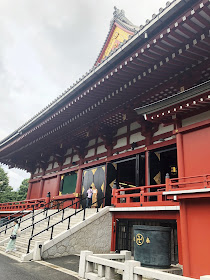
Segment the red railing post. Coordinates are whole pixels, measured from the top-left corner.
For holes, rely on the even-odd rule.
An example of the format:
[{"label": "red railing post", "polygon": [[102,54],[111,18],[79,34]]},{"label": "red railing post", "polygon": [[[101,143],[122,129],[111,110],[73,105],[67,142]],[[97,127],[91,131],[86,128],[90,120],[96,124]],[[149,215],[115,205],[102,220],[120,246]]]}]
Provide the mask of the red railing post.
[{"label": "red railing post", "polygon": [[166,191],[170,191],[171,189],[170,182],[170,178],[168,173],[167,173],[165,178],[166,190]]},{"label": "red railing post", "polygon": [[112,197],[111,204],[114,206],[116,206],[117,202],[117,196],[116,198],[117,194],[117,189],[113,188],[112,191]]}]

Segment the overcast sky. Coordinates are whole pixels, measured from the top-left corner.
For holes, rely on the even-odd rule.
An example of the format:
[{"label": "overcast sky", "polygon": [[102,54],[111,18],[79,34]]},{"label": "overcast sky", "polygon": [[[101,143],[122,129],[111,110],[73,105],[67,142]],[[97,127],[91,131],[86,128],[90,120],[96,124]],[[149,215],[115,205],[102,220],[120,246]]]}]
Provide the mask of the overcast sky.
[{"label": "overcast sky", "polygon": [[[100,51],[108,32],[111,20],[113,16],[114,6],[120,9],[124,9],[127,18],[136,25],[144,25],[146,20],[151,18],[154,13],[158,13],[159,8],[165,7],[166,0],[47,0],[0,0],[0,141],[11,133],[53,100],[74,82],[92,67]],[[9,169],[4,166],[4,168],[8,173],[10,181],[10,185],[15,189],[19,188],[21,181],[25,178],[29,178],[29,174],[21,170],[15,169]]]}]

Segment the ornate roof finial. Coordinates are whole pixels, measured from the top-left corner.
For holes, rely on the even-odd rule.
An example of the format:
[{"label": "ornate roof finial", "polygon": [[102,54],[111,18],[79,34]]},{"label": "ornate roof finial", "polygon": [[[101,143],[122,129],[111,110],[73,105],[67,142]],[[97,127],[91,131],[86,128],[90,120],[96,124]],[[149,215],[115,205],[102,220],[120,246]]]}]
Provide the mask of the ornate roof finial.
[{"label": "ornate roof finial", "polygon": [[111,21],[110,25],[112,26],[112,24],[116,21],[121,21],[121,22],[131,26],[131,27],[135,27],[134,26],[125,16],[125,11],[123,10],[118,9],[115,5],[114,7],[113,18]]},{"label": "ornate roof finial", "polygon": [[115,20],[117,18],[122,19],[120,18],[125,17],[125,13],[124,10],[122,10],[118,9],[115,5],[114,8],[114,12],[113,13]]}]

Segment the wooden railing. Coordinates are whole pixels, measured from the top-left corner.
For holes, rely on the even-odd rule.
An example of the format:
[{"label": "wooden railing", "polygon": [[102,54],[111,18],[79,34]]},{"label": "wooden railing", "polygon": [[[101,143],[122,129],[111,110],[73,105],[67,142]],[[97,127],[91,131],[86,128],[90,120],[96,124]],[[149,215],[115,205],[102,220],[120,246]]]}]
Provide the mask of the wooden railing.
[{"label": "wooden railing", "polygon": [[141,186],[132,188],[127,188],[113,189],[112,192],[113,197],[112,200],[112,204],[116,207],[134,207],[157,206],[175,206],[179,204],[167,195],[169,194],[164,193],[167,192],[178,190],[202,189],[206,188],[210,188],[210,175],[209,174],[205,175],[201,175],[170,179],[167,175],[165,179],[165,184],[145,186]]},{"label": "wooden railing", "polygon": [[197,189],[210,188],[210,175],[208,174],[204,174],[206,175],[201,175],[185,177],[178,178],[172,179],[166,179],[166,191],[171,191],[179,189],[182,190]]},{"label": "wooden railing", "polygon": [[[32,210],[33,206],[37,205],[41,205],[40,206],[41,209],[42,204],[44,204],[46,203],[46,199],[45,198],[41,198],[39,199],[34,199],[21,201],[9,202],[4,203],[0,203],[0,211],[18,211],[27,209],[28,210]],[[40,208],[39,207],[35,207],[38,208]]]},{"label": "wooden railing", "polygon": [[165,195],[163,195],[163,193],[166,189],[166,184],[162,184],[160,185],[154,185],[129,188],[113,189],[112,193],[113,197],[112,200],[112,204],[116,207],[135,207],[154,206],[172,206],[179,205],[175,202],[171,200],[167,200]]},{"label": "wooden railing", "polygon": [[49,202],[50,204],[49,205],[53,210],[53,206],[56,210],[58,203],[59,205],[61,201],[64,201],[64,207],[65,207],[72,204],[72,203],[77,202],[74,200],[78,200],[73,193],[68,195],[60,196],[53,197],[53,201],[52,199],[50,203],[49,201],[49,198],[42,198],[26,200],[22,201],[8,202],[4,203],[0,203],[0,211],[12,211],[10,212],[18,211],[27,210],[29,211],[33,209],[33,205],[35,207],[36,205],[36,209],[43,208],[44,204]]}]

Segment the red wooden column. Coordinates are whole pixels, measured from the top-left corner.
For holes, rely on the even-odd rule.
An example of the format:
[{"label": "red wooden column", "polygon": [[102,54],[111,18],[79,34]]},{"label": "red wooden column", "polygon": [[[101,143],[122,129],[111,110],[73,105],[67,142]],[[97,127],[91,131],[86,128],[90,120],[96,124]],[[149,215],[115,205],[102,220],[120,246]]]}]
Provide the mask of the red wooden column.
[{"label": "red wooden column", "polygon": [[30,198],[32,186],[32,184],[30,181],[27,194],[26,200],[29,200]]},{"label": "red wooden column", "polygon": [[181,232],[180,216],[180,213],[178,213],[177,216],[177,233],[178,249],[178,254],[179,264],[183,265],[183,258],[182,247]]},{"label": "red wooden column", "polygon": [[40,188],[39,198],[42,198],[44,183],[43,175],[44,177],[46,170],[46,169],[43,168],[42,174],[42,178],[40,182],[41,185]]},{"label": "red wooden column", "polygon": [[[61,175],[59,174],[57,176],[57,180],[56,187],[57,185],[56,190],[57,188],[56,192],[56,195],[59,195],[60,187]],[[59,167],[58,172],[60,172],[62,169],[62,163],[59,163]]]},{"label": "red wooden column", "polygon": [[190,255],[189,253],[188,230],[187,212],[186,205],[184,201],[180,201],[180,219],[181,233],[182,245],[182,249],[184,253],[183,266],[183,275],[189,277],[191,277],[190,270]]},{"label": "red wooden column", "polygon": [[[29,180],[29,187],[28,188],[26,200],[29,200],[31,195],[32,185],[32,184]],[[32,180],[34,175],[34,173],[31,173],[31,177],[30,180]]]},{"label": "red wooden column", "polygon": [[[75,202],[79,201],[80,199],[81,190],[82,186],[82,180],[83,170],[80,168],[77,173],[77,180],[75,192],[75,197],[76,195],[75,200]],[[81,206],[78,204],[77,207],[78,208]]]},{"label": "red wooden column", "polygon": [[175,125],[176,129],[175,130],[176,136],[177,152],[177,157],[178,169],[178,173],[179,177],[184,177],[185,175],[184,163],[184,159],[183,142],[183,137],[181,133],[179,133],[179,129],[182,127],[181,122],[180,120],[177,120]]},{"label": "red wooden column", "polygon": [[113,214],[112,217],[112,230],[111,245],[111,250],[113,253],[116,249],[116,230],[117,224],[116,224],[117,222],[115,218],[115,214]]},{"label": "red wooden column", "polygon": [[[181,133],[177,133],[176,135],[177,149],[177,153],[178,169],[178,173],[179,177],[184,177],[185,175],[184,164],[184,160],[183,143],[182,135]],[[178,132],[178,130],[175,131]]]}]

